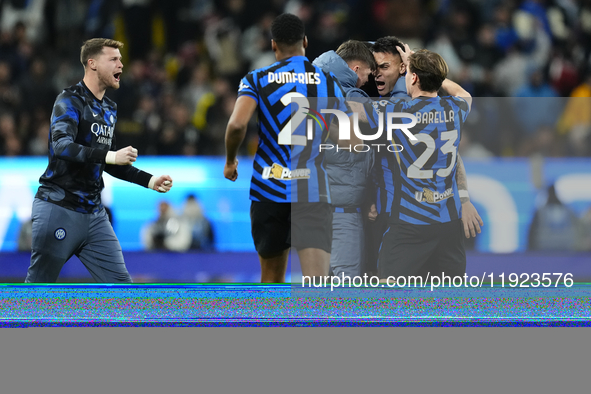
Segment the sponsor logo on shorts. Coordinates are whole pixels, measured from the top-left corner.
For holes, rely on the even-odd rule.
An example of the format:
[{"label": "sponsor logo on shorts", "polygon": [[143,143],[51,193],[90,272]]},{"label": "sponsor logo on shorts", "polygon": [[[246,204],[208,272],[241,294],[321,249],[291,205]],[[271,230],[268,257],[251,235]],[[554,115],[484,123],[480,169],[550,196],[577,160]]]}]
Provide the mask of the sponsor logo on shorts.
[{"label": "sponsor logo on shorts", "polygon": [[63,240],[66,236],[66,230],[63,228],[59,228],[55,230],[54,235],[57,240]]},{"label": "sponsor logo on shorts", "polygon": [[453,196],[453,189],[449,188],[442,193],[441,193],[424,188],[422,192],[415,192],[415,198],[418,202],[437,203]]},{"label": "sponsor logo on shorts", "polygon": [[263,180],[264,179],[293,180],[302,179],[306,179],[310,178],[311,170],[307,168],[301,169],[296,169],[292,170],[285,168],[278,164],[274,163],[272,167],[267,167],[263,168],[262,175]]}]

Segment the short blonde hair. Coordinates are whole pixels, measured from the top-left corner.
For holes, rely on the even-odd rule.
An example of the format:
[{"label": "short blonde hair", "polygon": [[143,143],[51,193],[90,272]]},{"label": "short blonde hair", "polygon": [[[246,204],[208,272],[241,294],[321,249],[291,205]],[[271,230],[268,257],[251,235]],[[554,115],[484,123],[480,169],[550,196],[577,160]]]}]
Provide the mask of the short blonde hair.
[{"label": "short blonde hair", "polygon": [[80,60],[83,66],[86,67],[88,60],[96,56],[102,52],[103,47],[110,47],[118,49],[122,48],[125,45],[121,42],[116,40],[104,38],[94,38],[88,40],[84,42],[81,48]]},{"label": "short blonde hair", "polygon": [[422,49],[409,56],[408,65],[410,72],[418,75],[421,90],[428,92],[435,92],[439,90],[449,71],[448,65],[440,55],[434,52],[424,49]]}]

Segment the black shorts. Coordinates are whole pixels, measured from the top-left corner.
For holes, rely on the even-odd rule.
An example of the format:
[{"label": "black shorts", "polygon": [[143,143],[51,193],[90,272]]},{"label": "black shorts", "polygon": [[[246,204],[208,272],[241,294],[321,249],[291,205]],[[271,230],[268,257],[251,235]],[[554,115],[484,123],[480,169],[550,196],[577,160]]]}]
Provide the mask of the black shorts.
[{"label": "black shorts", "polygon": [[431,276],[444,274],[448,276],[464,276],[466,267],[466,258],[464,246],[464,234],[462,222],[458,219],[450,222],[430,225],[392,224],[384,235],[379,253],[378,268],[378,276],[384,279],[390,276],[421,276],[425,277],[428,272]]},{"label": "black shorts", "polygon": [[299,250],[309,248],[318,248],[330,253],[332,240],[332,207],[327,203],[288,203],[260,202],[252,201],[250,210],[251,222],[251,231],[257,252],[264,258],[268,258],[276,256],[292,246]]},{"label": "black shorts", "polygon": [[333,207],[327,203],[292,203],[292,218],[291,222],[292,236],[292,246],[299,250],[310,248],[321,249],[331,254],[332,238]]}]

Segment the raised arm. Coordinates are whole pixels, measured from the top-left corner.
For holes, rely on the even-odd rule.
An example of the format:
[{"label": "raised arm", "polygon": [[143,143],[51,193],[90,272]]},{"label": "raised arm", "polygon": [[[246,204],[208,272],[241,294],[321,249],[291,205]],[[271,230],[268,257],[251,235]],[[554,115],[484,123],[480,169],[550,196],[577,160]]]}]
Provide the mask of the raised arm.
[{"label": "raised arm", "polygon": [[53,151],[56,157],[63,160],[82,163],[86,162],[95,163],[104,163],[107,153],[107,149],[100,149],[84,146],[75,142],[78,132],[78,127],[80,120],[82,109],[82,102],[75,97],[69,97],[59,96],[54,106],[51,121],[51,143]]},{"label": "raised arm", "polygon": [[123,148],[118,151],[88,147],[75,142],[78,132],[78,127],[82,110],[82,104],[78,98],[74,97],[60,96],[56,102],[53,109],[51,125],[51,142],[54,153],[57,158],[68,161],[83,163],[87,162],[94,163],[102,163],[118,165],[129,165],[136,161],[137,155],[137,150],[130,146]]},{"label": "raised arm", "polygon": [[442,83],[442,87],[449,95],[463,98],[467,103],[470,111],[472,100],[472,96],[464,89],[456,83],[446,78]]},{"label": "raised arm", "polygon": [[130,146],[117,150],[116,146],[116,135],[113,135],[112,145],[112,149],[107,153],[105,171],[113,177],[151,189],[161,193],[166,193],[173,187],[173,179],[168,175],[154,176],[131,165],[138,158],[138,150]]}]

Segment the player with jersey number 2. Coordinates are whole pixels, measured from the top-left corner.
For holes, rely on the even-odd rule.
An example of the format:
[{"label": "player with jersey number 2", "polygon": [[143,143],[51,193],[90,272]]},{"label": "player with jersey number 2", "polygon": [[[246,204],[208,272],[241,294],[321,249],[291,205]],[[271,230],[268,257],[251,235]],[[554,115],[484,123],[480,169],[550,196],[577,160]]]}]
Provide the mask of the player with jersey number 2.
[{"label": "player with jersey number 2", "polygon": [[131,166],[138,158],[138,150],[130,146],[117,150],[114,130],[117,118],[117,105],[105,95],[107,88],[118,89],[123,67],[120,51],[123,43],[111,39],[93,38],[83,43],[80,58],[84,71],[83,81],[65,89],[57,98],[53,108],[49,137],[49,165],[40,179],[41,184],[34,199],[32,213],[32,249],[31,260],[25,282],[55,282],[63,266],[74,254],[79,257],[97,283],[127,283],[132,281],[125,265],[121,247],[102,204],[100,194],[104,186],[102,176],[103,170],[117,178],[163,193],[168,192],[172,186],[172,178],[167,175],[157,177]]},{"label": "player with jersey number 2", "polygon": [[313,139],[307,139],[305,135],[295,135],[299,129],[293,116],[296,105],[291,99],[306,100],[314,97],[305,106],[319,113],[323,109],[336,109],[347,112],[343,91],[335,76],[310,63],[304,54],[308,43],[303,22],[293,14],[281,14],[274,20],[271,28],[273,49],[277,62],[269,66],[250,72],[240,83],[237,101],[226,130],[226,162],[223,176],[233,181],[237,179],[237,151],[245,136],[247,124],[258,107],[259,143],[255,157],[250,190],[252,235],[261,265],[261,283],[284,283],[290,246],[297,250],[304,276],[328,276],[332,237],[332,212],[328,180],[319,146],[326,140],[329,131],[319,125],[314,125]]},{"label": "player with jersey number 2", "polygon": [[[398,129],[393,134],[393,143],[402,145],[404,149],[396,154],[396,160],[391,161],[394,189],[389,199],[392,203],[390,216],[388,220],[389,227],[383,237],[379,254],[378,267],[379,276],[383,280],[389,277],[439,275],[464,276],[466,263],[460,198],[456,178],[458,148],[464,123],[470,111],[472,99],[469,93],[455,83],[447,79],[448,67],[445,61],[439,54],[426,50],[412,52],[406,43],[403,50],[397,47],[403,63],[407,65],[406,88],[411,100],[393,99],[387,111],[411,113],[417,117],[417,124],[409,130],[417,139],[412,141]],[[450,96],[438,96],[437,92],[442,86]]]}]

